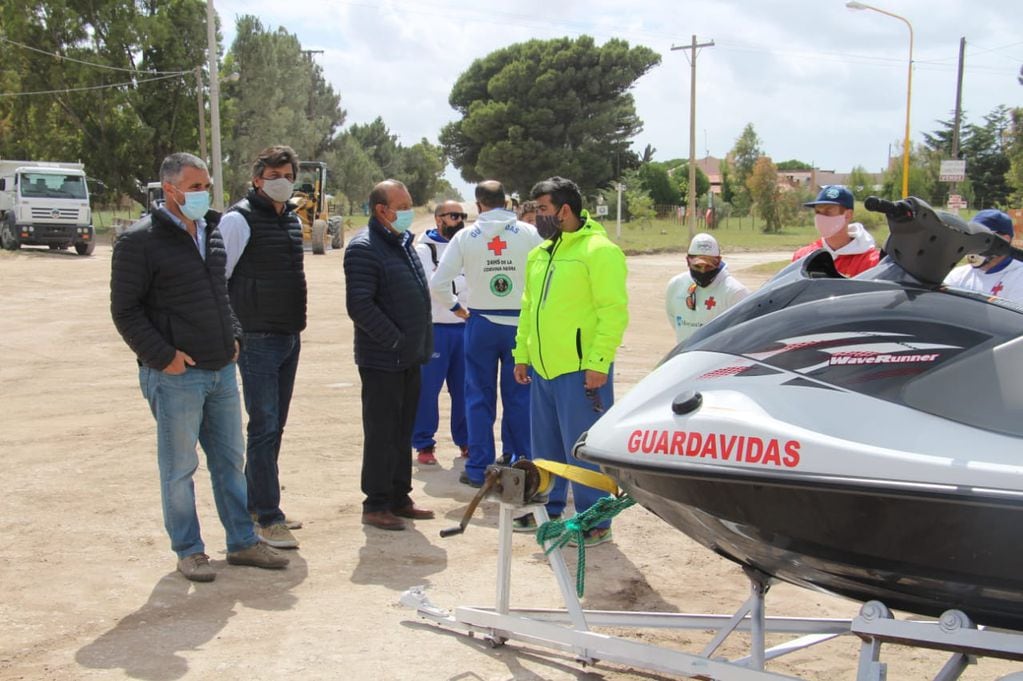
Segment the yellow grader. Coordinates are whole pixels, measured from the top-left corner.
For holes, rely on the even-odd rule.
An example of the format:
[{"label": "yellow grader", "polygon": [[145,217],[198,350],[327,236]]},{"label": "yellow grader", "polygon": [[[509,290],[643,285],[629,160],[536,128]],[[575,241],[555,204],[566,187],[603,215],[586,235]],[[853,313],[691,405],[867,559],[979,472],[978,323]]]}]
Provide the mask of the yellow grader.
[{"label": "yellow grader", "polygon": [[293,195],[291,200],[302,223],[303,238],[311,242],[313,254],[324,254],[328,237],[331,248],[338,249],[343,246],[343,228],[341,216],[331,216],[328,197],[325,191],[327,175],[326,163],[314,161],[302,161],[299,166],[299,172],[295,182]]}]

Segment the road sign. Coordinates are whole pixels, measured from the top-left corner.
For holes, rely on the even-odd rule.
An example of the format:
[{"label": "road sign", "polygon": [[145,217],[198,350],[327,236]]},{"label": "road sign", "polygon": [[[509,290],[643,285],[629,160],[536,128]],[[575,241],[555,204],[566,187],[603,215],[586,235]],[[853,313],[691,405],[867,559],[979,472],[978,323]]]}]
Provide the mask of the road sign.
[{"label": "road sign", "polygon": [[967,208],[967,201],[962,196],[955,194],[950,194],[948,200],[948,209],[951,211],[958,211]]},{"label": "road sign", "polygon": [[966,160],[943,160],[940,162],[939,175],[939,181],[950,182],[957,182],[966,180]]},{"label": "road sign", "polygon": [[596,205],[596,216],[604,216],[608,215],[608,205]]}]

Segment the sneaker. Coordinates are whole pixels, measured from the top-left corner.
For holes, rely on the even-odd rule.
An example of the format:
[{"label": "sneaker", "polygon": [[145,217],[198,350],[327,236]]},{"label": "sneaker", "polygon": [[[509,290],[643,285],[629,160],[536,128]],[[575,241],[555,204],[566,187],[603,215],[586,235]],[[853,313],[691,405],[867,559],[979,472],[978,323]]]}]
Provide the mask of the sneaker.
[{"label": "sneaker", "polygon": [[209,562],[209,557],[203,552],[192,554],[178,560],[177,565],[177,570],[183,574],[188,580],[198,582],[213,582],[216,576]]},{"label": "sneaker", "polygon": [[422,465],[437,465],[437,460],[435,456],[435,448],[431,446],[420,449],[417,450],[417,462]]},{"label": "sneaker", "polygon": [[290,563],[289,559],[274,549],[261,542],[257,543],[245,549],[227,553],[227,563],[234,565],[251,566],[266,569],[283,569]]},{"label": "sneaker", "polygon": [[[613,538],[611,528],[595,528],[584,533],[584,546],[587,548],[610,542]],[[566,542],[570,546],[575,547],[579,545],[574,538]]]},{"label": "sneaker", "polygon": [[[282,523],[290,530],[295,530],[300,529],[304,526],[301,520],[286,516]],[[254,513],[250,514],[252,521],[258,525],[258,515]]]},{"label": "sneaker", "polygon": [[[514,532],[535,532],[538,526],[534,517],[531,513],[514,519],[512,528]],[[559,515],[554,515],[550,516],[550,521],[555,521],[560,520],[561,516]]]},{"label": "sneaker", "polygon": [[266,527],[256,526],[256,534],[260,541],[275,548],[284,548],[291,549],[298,548],[299,544],[295,537],[288,528],[285,523],[281,522]]},{"label": "sneaker", "polygon": [[495,463],[499,465],[510,465],[512,462],[512,455],[509,453],[503,453],[500,457],[495,458]]},{"label": "sneaker", "polygon": [[464,472],[462,472],[459,477],[459,482],[473,488],[481,488],[483,483],[474,481]]}]

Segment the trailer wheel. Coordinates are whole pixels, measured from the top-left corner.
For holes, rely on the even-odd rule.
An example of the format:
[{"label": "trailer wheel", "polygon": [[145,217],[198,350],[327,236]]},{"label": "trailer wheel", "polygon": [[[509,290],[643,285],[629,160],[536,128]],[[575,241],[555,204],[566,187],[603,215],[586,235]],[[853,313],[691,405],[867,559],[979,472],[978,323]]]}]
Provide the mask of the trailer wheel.
[{"label": "trailer wheel", "polygon": [[311,234],[312,250],[313,254],[321,255],[325,253],[325,237],[327,229],[327,223],[323,220],[315,220],[312,227]]},{"label": "trailer wheel", "polygon": [[74,244],[76,252],[80,255],[92,255],[95,249],[95,237],[87,242],[77,242]]},{"label": "trailer wheel", "polygon": [[2,226],[0,226],[0,245],[4,250],[15,251],[20,248],[20,243],[12,227],[10,222],[4,222]]}]

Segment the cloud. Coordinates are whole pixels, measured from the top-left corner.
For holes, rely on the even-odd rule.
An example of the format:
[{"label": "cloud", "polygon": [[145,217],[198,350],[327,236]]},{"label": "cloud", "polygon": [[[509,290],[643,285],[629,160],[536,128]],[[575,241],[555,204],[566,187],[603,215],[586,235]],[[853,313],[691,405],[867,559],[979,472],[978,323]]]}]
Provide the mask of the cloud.
[{"label": "cloud", "polygon": [[[848,10],[842,2],[723,0],[653,0],[627,4],[616,0],[537,0],[485,4],[463,0],[320,0],[315,12],[294,12],[290,5],[262,0],[217,0],[226,39],[231,40],[236,15],[254,13],[269,27],[281,26],[297,35],[305,48],[325,50],[316,57],[348,112],[348,123],[367,123],[379,115],[404,144],[414,144],[424,137],[435,142],[442,126],[457,115],[446,102],[452,85],[474,60],[506,45],[530,39],[590,34],[600,43],[615,36],[660,52],[663,63],[638,81],[633,93],[645,130],[636,138],[636,148],[653,145],[660,159],[689,156],[689,66],[684,52],[670,47],[688,45],[694,32],[700,42],[715,41],[697,55],[697,152],[724,156],[747,123],[753,123],[765,152],[778,160],[795,158],[842,171],[861,164],[869,170],[880,170],[904,133],[908,31],[902,22],[875,12]],[[949,0],[937,12],[933,0],[889,0],[888,7],[912,20],[915,33],[912,118],[912,139],[937,128],[936,121],[952,118],[959,37],[966,36],[968,44],[963,104],[969,120],[978,122],[997,105],[1023,106],[1023,89],[1015,81],[1023,58],[1023,46],[1013,29],[1014,11],[998,0]]]}]

